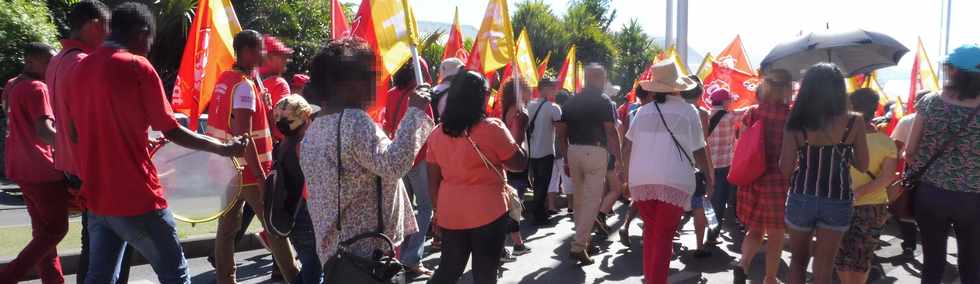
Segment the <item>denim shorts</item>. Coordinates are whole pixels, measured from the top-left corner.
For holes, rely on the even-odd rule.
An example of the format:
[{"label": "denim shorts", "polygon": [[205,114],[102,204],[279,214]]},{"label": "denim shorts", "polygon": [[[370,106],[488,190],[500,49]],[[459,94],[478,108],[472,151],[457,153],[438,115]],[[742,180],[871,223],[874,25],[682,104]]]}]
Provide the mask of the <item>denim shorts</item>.
[{"label": "denim shorts", "polygon": [[840,232],[845,232],[849,229],[853,212],[853,200],[834,200],[805,195],[790,193],[787,198],[785,213],[785,220],[787,227],[799,231],[810,232],[816,228],[820,228]]}]

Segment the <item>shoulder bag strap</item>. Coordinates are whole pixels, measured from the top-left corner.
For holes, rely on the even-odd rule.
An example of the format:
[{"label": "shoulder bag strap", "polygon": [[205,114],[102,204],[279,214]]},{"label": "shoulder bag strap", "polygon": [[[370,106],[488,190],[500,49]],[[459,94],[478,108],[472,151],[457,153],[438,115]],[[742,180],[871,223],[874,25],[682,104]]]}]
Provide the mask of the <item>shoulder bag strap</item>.
[{"label": "shoulder bag strap", "polygon": [[676,137],[672,132],[669,127],[657,102],[653,102],[657,110],[665,129],[666,129],[678,149],[688,161],[693,168],[697,168],[693,160],[688,154],[687,152],[679,142]]},{"label": "shoulder bag strap", "polygon": [[464,134],[466,138],[472,146],[484,164],[489,170],[493,171],[495,175],[499,177],[506,185],[507,181],[505,176],[502,175],[500,169],[493,165],[489,160],[479,148],[476,143],[472,140],[467,130]]},{"label": "shoulder bag strap", "polygon": [[851,117],[849,121],[848,122],[847,127],[840,141],[840,145],[845,143],[847,138],[852,130],[856,119],[856,117]]},{"label": "shoulder bag strap", "polygon": [[335,143],[336,154],[337,160],[337,167],[336,165],[337,173],[336,181],[337,187],[337,217],[336,228],[338,231],[342,231],[342,214],[341,201],[342,195],[341,178],[343,174],[343,170],[341,154],[341,142],[342,144],[341,135],[342,121],[344,113],[342,109],[338,116],[337,129],[337,133]]},{"label": "shoulder bag strap", "polygon": [[[913,180],[917,179],[926,172],[927,169],[940,157],[941,157],[956,139],[958,133],[963,132],[973,121],[977,115],[980,110],[980,106],[977,106],[964,122],[964,124],[960,131],[954,132],[952,136],[943,143],[940,147],[937,153],[930,158],[918,171],[908,176]],[[920,117],[916,119],[922,119],[921,115]]]},{"label": "shoulder bag strap", "polygon": [[716,128],[720,123],[720,122],[723,118],[728,112],[725,110],[721,110],[716,113],[710,118],[709,125],[708,136],[710,136]]}]

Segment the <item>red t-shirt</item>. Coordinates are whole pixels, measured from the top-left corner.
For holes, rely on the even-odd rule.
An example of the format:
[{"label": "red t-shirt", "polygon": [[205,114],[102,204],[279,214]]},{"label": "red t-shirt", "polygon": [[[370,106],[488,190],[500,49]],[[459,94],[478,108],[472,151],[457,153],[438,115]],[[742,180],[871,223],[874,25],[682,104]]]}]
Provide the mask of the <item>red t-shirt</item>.
[{"label": "red t-shirt", "polygon": [[162,83],[157,73],[147,59],[116,47],[104,46],[97,49],[79,63],[73,78],[78,84],[85,84],[85,88],[76,89],[68,98],[70,117],[75,123],[78,134],[78,143],[75,149],[76,161],[82,181],[82,193],[89,209],[96,214],[110,216],[134,216],[168,207],[148,148],[149,140],[148,131],[149,127],[162,132],[167,132],[179,126],[166,99]]},{"label": "red t-shirt", "polygon": [[22,76],[18,76],[8,81],[4,89],[3,95],[8,121],[8,131],[4,149],[5,164],[5,176],[18,183],[40,183],[57,181],[64,178],[63,174],[54,168],[51,146],[47,145],[38,137],[35,126],[37,121],[46,118],[53,118],[45,83],[41,81]]},{"label": "red t-shirt", "polygon": [[[388,91],[386,95],[387,98],[383,120],[383,129],[390,137],[394,137],[402,118],[403,118],[409,107],[409,96],[415,89],[414,85],[413,87],[404,89],[393,88]],[[423,145],[418,154],[415,160],[415,164],[422,161],[427,149],[427,145]],[[429,118],[433,118],[433,114],[431,106],[427,105],[424,111]]]},{"label": "red t-shirt", "polygon": [[[279,75],[268,77],[263,80],[263,84],[269,93],[271,98],[271,104],[267,109],[272,109],[275,107],[279,100],[286,96],[290,95],[291,90],[287,81]],[[274,123],[270,126],[274,141],[281,141],[285,137],[278,129],[275,124],[276,121],[271,121]]]},{"label": "red t-shirt", "polygon": [[65,39],[61,41],[63,49],[51,59],[45,74],[45,80],[47,84],[54,116],[56,132],[54,147],[54,163],[56,168],[62,171],[73,173],[77,172],[74,164],[72,151],[74,146],[71,142],[68,129],[69,121],[66,116],[69,106],[66,102],[66,96],[72,88],[85,88],[69,78],[76,66],[93,48],[80,41],[71,39]]}]

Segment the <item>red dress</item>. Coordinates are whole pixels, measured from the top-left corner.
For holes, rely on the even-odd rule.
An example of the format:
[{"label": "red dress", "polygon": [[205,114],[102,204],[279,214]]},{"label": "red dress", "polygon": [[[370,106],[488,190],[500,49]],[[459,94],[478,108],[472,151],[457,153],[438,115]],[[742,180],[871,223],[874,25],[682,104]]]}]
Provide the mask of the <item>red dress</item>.
[{"label": "red dress", "polygon": [[744,125],[751,125],[758,120],[762,120],[764,125],[766,156],[766,171],[764,175],[750,185],[739,188],[737,194],[737,216],[742,223],[750,228],[760,229],[764,228],[783,229],[785,225],[784,216],[787,193],[790,181],[788,177],[783,176],[779,168],[779,160],[786,121],[790,110],[787,105],[762,102],[759,106],[748,111],[743,121]]}]

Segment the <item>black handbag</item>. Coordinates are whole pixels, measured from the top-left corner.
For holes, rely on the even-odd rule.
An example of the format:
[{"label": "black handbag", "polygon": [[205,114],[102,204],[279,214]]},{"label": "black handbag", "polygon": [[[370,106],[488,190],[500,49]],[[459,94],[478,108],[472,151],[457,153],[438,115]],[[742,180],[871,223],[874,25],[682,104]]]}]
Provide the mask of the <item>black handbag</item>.
[{"label": "black handbag", "polygon": [[[382,203],[383,203],[382,186],[382,181],[380,177],[375,177],[375,184],[377,212],[377,226],[375,231],[361,234],[340,242],[336,254],[323,264],[324,283],[341,284],[405,283],[403,267],[397,259],[393,258],[394,252],[394,246],[392,240],[384,234]],[[342,111],[339,116],[338,121],[336,146],[337,154],[337,161],[338,209],[336,229],[342,232],[342,213],[340,205],[340,179],[342,175],[341,152],[341,123],[344,112]],[[351,247],[356,242],[373,239],[381,240],[387,246],[383,249],[376,250],[369,258],[356,254]]]}]

